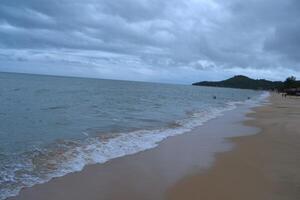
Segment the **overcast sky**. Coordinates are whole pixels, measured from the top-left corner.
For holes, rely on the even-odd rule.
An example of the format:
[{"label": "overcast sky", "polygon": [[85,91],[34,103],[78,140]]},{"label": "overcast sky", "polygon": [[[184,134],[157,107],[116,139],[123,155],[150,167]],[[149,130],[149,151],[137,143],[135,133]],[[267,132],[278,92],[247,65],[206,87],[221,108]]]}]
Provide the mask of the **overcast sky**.
[{"label": "overcast sky", "polygon": [[7,71],[106,78],[162,82],[187,83],[200,80],[219,80],[235,74],[243,74],[255,78],[266,78],[276,80],[281,80],[290,75],[294,75],[300,78],[300,0],[295,0],[0,0],[0,71]]}]

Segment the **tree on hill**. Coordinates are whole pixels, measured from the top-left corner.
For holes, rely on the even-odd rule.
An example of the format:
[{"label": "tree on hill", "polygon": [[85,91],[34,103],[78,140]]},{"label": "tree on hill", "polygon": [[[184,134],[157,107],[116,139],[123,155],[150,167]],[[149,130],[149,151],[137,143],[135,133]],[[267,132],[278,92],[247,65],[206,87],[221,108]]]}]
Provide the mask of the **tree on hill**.
[{"label": "tree on hill", "polygon": [[223,87],[235,88],[246,89],[254,89],[271,90],[275,89],[281,86],[282,86],[283,83],[279,81],[270,81],[263,79],[252,79],[246,76],[240,75],[238,75],[231,78],[221,81],[205,81],[201,82],[193,83],[193,85],[204,86]]},{"label": "tree on hill", "polygon": [[292,76],[288,77],[284,82],[284,88],[286,89],[293,88],[297,87],[297,84],[296,77]]},{"label": "tree on hill", "polygon": [[193,83],[193,85],[199,86],[203,86],[224,87],[233,88],[246,89],[250,89],[271,90],[275,90],[283,92],[288,89],[292,89],[295,90],[300,87],[300,81],[296,81],[296,77],[292,76],[288,77],[284,82],[282,81],[273,81],[262,79],[253,79],[246,76],[240,75],[238,75],[231,78],[221,81],[205,81]]}]

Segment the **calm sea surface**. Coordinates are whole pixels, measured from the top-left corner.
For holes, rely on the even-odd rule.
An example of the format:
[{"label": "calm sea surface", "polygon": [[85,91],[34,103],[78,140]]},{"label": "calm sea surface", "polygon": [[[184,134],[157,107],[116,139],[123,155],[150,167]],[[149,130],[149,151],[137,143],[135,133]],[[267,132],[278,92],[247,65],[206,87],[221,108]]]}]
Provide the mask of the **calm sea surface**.
[{"label": "calm sea surface", "polygon": [[[0,199],[17,194],[22,187],[29,186],[47,181],[54,177],[62,176],[67,173],[81,170],[86,164],[102,163],[113,158],[135,153],[143,150],[155,147],[157,143],[169,136],[181,134],[213,118],[220,116],[223,112],[236,108],[239,104],[247,102],[248,96],[253,101],[259,100],[263,93],[257,91],[200,87],[190,86],[121,81],[31,75],[0,73]],[[215,94],[218,99],[212,99]]]}]

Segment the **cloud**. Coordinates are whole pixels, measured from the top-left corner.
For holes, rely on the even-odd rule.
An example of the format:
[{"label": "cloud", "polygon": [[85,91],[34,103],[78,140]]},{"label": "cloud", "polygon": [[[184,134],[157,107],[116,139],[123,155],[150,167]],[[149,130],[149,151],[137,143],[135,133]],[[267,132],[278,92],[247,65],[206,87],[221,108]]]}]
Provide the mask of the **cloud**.
[{"label": "cloud", "polygon": [[299,54],[300,46],[300,3],[296,0],[248,0],[244,1],[232,0],[225,1],[217,0],[169,0],[165,1],[157,0],[117,0],[113,1],[105,0],[29,0],[25,1],[11,0],[2,0],[0,7],[0,71],[12,71],[29,72],[85,76],[96,76],[104,78],[116,78],[153,81],[180,82],[189,82],[208,77],[212,79],[220,79],[236,73],[248,74],[255,77],[262,76],[274,79],[283,79],[278,74],[292,73],[298,76],[300,69],[300,58]]}]

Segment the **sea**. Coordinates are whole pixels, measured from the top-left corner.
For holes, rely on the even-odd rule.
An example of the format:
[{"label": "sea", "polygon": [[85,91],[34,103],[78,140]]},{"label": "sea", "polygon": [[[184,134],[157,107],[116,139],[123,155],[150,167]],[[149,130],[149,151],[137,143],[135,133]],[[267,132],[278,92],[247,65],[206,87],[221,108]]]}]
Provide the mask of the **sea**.
[{"label": "sea", "polygon": [[55,177],[59,177],[69,173],[82,170],[86,165],[105,162],[112,159],[154,148],[163,140],[169,137],[186,133],[212,119],[226,114],[226,111],[235,109],[243,104],[259,102],[266,97],[268,93],[260,91],[168,84],[95,79],[7,73],[0,73],[0,200],[16,195],[23,188],[46,182]]}]

